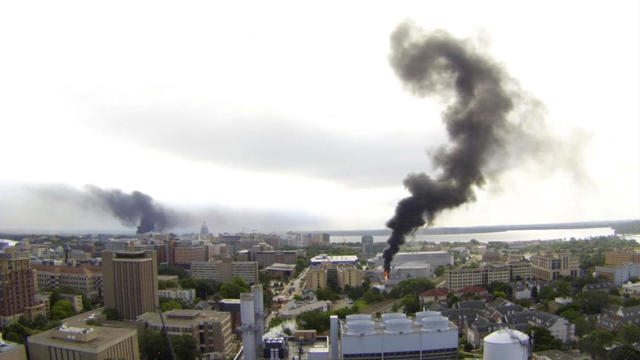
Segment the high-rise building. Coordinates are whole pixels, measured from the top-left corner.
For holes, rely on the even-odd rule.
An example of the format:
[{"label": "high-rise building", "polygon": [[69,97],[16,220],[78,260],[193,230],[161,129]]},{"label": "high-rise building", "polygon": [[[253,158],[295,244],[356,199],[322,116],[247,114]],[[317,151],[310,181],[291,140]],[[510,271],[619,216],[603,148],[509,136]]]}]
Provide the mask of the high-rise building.
[{"label": "high-rise building", "polygon": [[0,253],[0,326],[8,325],[15,322],[22,316],[29,320],[33,320],[39,315],[44,315],[46,311],[46,305],[35,302],[36,285],[35,272],[30,266],[29,259],[25,257],[19,257],[9,248],[7,252]]},{"label": "high-rise building", "polygon": [[116,309],[122,318],[133,320],[140,314],[156,311],[159,306],[156,256],[155,251],[121,251],[115,252],[105,251],[102,253],[103,265],[104,289],[104,303],[106,309]]},{"label": "high-rise building", "polygon": [[361,248],[362,255],[366,257],[366,255],[371,253],[374,251],[373,244],[374,241],[373,236],[369,235],[364,235],[361,237],[361,241],[362,249]]},{"label": "high-rise building", "polygon": [[532,275],[535,279],[539,279],[547,281],[551,281],[561,277],[570,277],[574,278],[578,277],[580,269],[580,260],[579,256],[568,254],[549,254],[547,255],[535,255],[530,257],[532,271]]}]

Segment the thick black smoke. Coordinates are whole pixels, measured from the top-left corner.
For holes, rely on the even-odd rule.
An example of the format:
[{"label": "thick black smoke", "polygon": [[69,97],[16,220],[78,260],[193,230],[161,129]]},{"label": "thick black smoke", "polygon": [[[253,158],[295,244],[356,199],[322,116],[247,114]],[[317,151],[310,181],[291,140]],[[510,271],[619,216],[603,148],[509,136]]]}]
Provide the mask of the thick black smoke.
[{"label": "thick black smoke", "polygon": [[94,186],[87,186],[89,196],[99,205],[108,210],[126,226],[137,226],[137,233],[145,233],[153,231],[162,231],[177,225],[179,221],[176,214],[164,208],[156,202],[148,195],[138,191],[134,191],[128,194],[116,189],[105,190]]},{"label": "thick black smoke", "polygon": [[[393,230],[383,255],[385,271],[389,271],[391,261],[408,235],[416,229],[432,222],[442,210],[453,208],[475,199],[474,188],[484,186],[487,177],[496,173],[510,156],[509,152],[515,148],[525,152],[534,148],[519,144],[526,144],[530,127],[515,119],[510,119],[516,105],[523,102],[526,96],[498,65],[490,59],[474,50],[469,44],[458,40],[441,31],[427,32],[409,23],[399,25],[391,37],[391,65],[406,87],[419,96],[435,95],[446,100],[453,99],[441,116],[448,134],[449,144],[438,149],[431,158],[438,173],[434,178],[422,173],[409,175],[403,183],[412,195],[398,202],[394,216],[386,225]],[[528,101],[527,106],[535,107],[536,102]],[[529,107],[526,111],[536,111]]]}]

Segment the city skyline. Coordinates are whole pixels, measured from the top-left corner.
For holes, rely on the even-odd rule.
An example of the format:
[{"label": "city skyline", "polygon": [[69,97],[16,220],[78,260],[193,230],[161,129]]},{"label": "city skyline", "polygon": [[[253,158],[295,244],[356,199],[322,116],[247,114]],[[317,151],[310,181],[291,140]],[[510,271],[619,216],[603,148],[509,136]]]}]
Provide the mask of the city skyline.
[{"label": "city skyline", "polygon": [[551,169],[533,161],[507,171],[476,192],[477,200],[441,214],[433,226],[463,226],[627,219],[640,219],[639,74],[640,53],[639,4],[621,1],[606,5],[596,2],[539,3],[523,7],[505,2],[440,4],[435,8],[418,3],[388,6],[361,3],[310,8],[291,3],[253,4],[253,12],[235,4],[224,8],[205,3],[177,7],[140,3],[124,9],[124,3],[106,7],[80,3],[42,4],[36,12],[20,3],[2,5],[0,31],[13,36],[4,40],[6,56],[0,60],[0,94],[6,102],[0,109],[0,124],[4,135],[0,150],[0,231],[130,230],[103,208],[80,206],[73,200],[87,185],[147,193],[163,207],[189,214],[189,227],[195,231],[204,219],[213,231],[238,231],[243,227],[260,231],[380,229],[393,214],[397,202],[408,194],[401,184],[409,172],[435,173],[429,154],[447,141],[440,114],[448,104],[438,99],[416,97],[406,90],[389,65],[390,36],[397,25],[408,19],[421,27],[446,30],[458,39],[469,39],[476,49],[499,62],[524,90],[542,102],[549,133],[583,154]]}]

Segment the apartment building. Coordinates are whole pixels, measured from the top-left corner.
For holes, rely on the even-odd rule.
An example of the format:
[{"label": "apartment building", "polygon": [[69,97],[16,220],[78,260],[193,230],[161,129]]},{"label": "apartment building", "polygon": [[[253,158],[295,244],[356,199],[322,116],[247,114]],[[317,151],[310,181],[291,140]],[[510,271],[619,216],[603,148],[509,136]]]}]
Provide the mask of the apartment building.
[{"label": "apartment building", "polygon": [[106,309],[116,309],[122,318],[130,320],[135,319],[139,315],[146,312],[153,311],[159,306],[157,272],[157,261],[155,251],[121,251],[115,252],[106,251],[102,252],[103,264],[104,288],[104,305]]},{"label": "apartment building", "polygon": [[473,268],[463,268],[447,271],[446,275],[447,279],[448,288],[453,291],[470,286],[484,285],[488,285],[494,282],[506,282],[520,280],[527,280],[531,278],[531,263],[524,261],[518,261],[516,262],[510,262],[506,264],[494,263],[485,264],[481,266]]},{"label": "apartment building", "polygon": [[[163,313],[164,319],[169,336],[178,336],[186,334],[191,335],[200,351],[205,359],[213,359],[228,358],[231,354],[232,337],[231,318],[230,313],[206,310],[181,310],[173,310]],[[144,323],[149,327],[156,330],[161,330],[163,325],[158,313],[154,312],[148,312],[138,316],[137,320]]]},{"label": "apartment building", "polygon": [[560,277],[578,277],[580,269],[580,260],[579,256],[568,254],[548,254],[544,255],[535,255],[530,258],[531,264],[532,278],[548,281],[552,281]]},{"label": "apartment building", "polygon": [[640,254],[632,250],[627,251],[617,251],[605,253],[605,264],[612,265],[623,265],[629,263],[640,264]]},{"label": "apartment building", "polygon": [[41,264],[34,264],[30,266],[36,271],[37,285],[39,289],[56,289],[62,287],[70,287],[91,297],[102,297],[103,293],[103,282],[102,267],[95,265],[86,265],[82,264],[77,266]]},{"label": "apartment building", "polygon": [[59,327],[39,333],[28,338],[28,350],[30,360],[70,359],[97,360],[111,359],[140,360],[140,355],[136,330],[127,328],[105,327],[68,326],[63,324]]},{"label": "apartment building", "polygon": [[37,303],[35,299],[36,287],[35,272],[30,266],[29,259],[25,257],[19,257],[12,251],[6,251],[11,249],[6,249],[4,253],[0,253],[0,326],[4,327],[15,322],[22,316],[29,320],[33,320],[39,315],[45,315],[46,311],[46,305]]},{"label": "apartment building", "polygon": [[212,280],[223,283],[231,281],[233,277],[239,277],[249,284],[254,284],[258,282],[258,263],[254,261],[232,261],[229,257],[221,260],[211,260],[207,262],[191,262],[191,276],[197,279],[208,280]]},{"label": "apartment building", "polygon": [[312,268],[307,276],[307,287],[314,290],[321,289],[325,289],[331,283],[343,290],[346,286],[355,287],[361,286],[364,280],[364,272],[351,264],[343,264],[323,263]]}]

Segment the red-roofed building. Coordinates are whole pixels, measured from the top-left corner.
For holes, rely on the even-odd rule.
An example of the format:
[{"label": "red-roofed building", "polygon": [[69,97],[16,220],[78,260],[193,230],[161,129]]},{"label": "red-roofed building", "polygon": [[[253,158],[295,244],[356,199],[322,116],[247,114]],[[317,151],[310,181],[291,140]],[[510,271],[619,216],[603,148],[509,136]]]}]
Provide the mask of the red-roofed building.
[{"label": "red-roofed building", "polygon": [[445,301],[449,292],[450,291],[446,288],[436,288],[429,290],[425,291],[420,295],[423,303]]},{"label": "red-roofed building", "polygon": [[482,287],[476,286],[468,286],[457,290],[455,293],[457,296],[461,297],[470,296],[468,295],[481,297],[486,297],[490,296],[488,290]]}]

